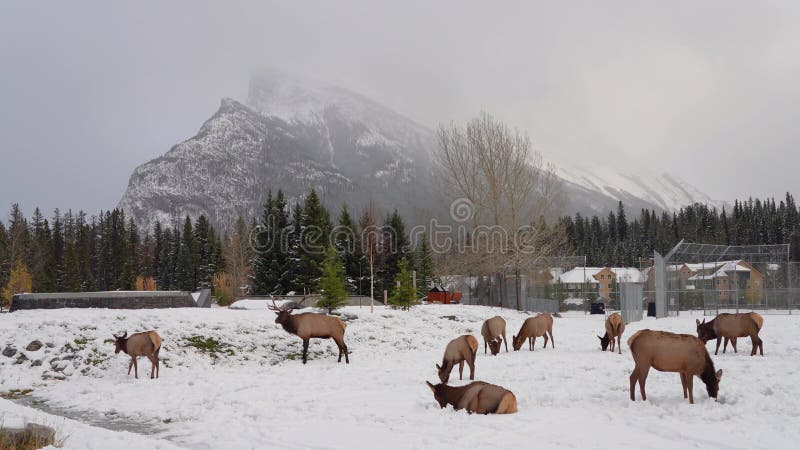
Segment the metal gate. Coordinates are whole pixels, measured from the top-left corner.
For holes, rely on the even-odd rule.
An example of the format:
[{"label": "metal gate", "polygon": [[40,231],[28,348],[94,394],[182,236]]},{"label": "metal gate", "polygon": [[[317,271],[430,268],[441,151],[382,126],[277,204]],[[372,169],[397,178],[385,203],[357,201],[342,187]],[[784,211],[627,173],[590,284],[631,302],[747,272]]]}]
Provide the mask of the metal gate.
[{"label": "metal gate", "polygon": [[644,286],[640,283],[619,283],[620,301],[620,312],[625,324],[641,320],[643,316],[643,306]]}]

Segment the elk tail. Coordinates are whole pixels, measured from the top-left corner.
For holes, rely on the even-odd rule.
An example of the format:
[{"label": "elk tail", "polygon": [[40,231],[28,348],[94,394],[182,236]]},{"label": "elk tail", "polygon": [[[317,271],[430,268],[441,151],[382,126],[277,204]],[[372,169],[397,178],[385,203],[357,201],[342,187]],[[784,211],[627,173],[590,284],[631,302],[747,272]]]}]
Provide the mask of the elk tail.
[{"label": "elk tail", "polygon": [[149,332],[149,337],[154,346],[155,352],[159,351],[161,346],[162,340],[160,336],[157,332],[153,331]]},{"label": "elk tail", "polygon": [[622,323],[621,321],[615,324],[615,328],[616,328],[615,333],[618,337],[620,334],[620,330]]},{"label": "elk tail", "polygon": [[508,392],[504,394],[496,411],[497,414],[512,414],[517,412],[517,404],[515,396],[512,392]]},{"label": "elk tail", "polygon": [[631,348],[634,342],[644,330],[639,330],[630,337],[627,341],[628,347]]}]

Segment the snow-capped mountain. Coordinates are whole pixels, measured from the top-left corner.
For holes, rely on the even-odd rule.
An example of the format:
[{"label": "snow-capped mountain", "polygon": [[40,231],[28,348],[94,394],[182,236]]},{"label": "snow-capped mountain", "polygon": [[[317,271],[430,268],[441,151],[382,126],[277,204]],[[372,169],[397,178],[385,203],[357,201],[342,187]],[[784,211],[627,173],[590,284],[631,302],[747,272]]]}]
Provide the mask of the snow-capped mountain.
[{"label": "snow-capped mountain", "polygon": [[[590,168],[577,165],[558,166],[558,173],[572,193],[570,203],[582,203],[579,197],[584,194],[596,199],[590,202],[597,206],[586,205],[575,209],[583,212],[588,206],[590,210],[599,212],[608,210],[607,200],[611,200],[615,203],[621,200],[627,207],[631,207],[635,210],[643,207],[669,211],[676,210],[694,203],[704,203],[721,209],[725,202],[715,200],[680,178],[666,173],[657,173],[642,169],[634,171],[621,171],[617,169],[595,165]],[[602,195],[601,199],[596,198],[598,194]]]},{"label": "snow-capped mountain", "polygon": [[148,228],[157,220],[173,226],[187,214],[194,217],[204,212],[213,223],[226,227],[238,216],[253,217],[260,213],[268,191],[282,189],[291,203],[299,200],[314,187],[326,205],[336,212],[345,202],[353,209],[360,209],[370,202],[384,213],[394,208],[410,219],[425,214],[437,204],[430,188],[431,153],[435,142],[432,131],[364,97],[340,88],[265,72],[252,78],[246,105],[231,99],[223,99],[218,111],[206,121],[195,136],[175,146],[164,155],[136,168],[119,206],[135,217],[140,226]]},{"label": "snow-capped mountain", "polygon": [[[158,220],[164,224],[177,225],[187,214],[194,218],[202,213],[219,227],[226,228],[237,216],[254,217],[260,214],[268,191],[282,189],[291,203],[300,200],[311,188],[315,188],[327,206],[336,213],[345,202],[355,211],[370,203],[383,213],[396,209],[411,222],[444,215],[449,210],[433,186],[432,156],[436,143],[433,131],[359,94],[337,87],[272,71],[257,74],[251,80],[246,103],[224,98],[215,114],[204,123],[196,135],[174,146],[165,155],[135,168],[119,206],[135,218],[141,227],[149,228]],[[564,213],[603,213],[616,208],[619,199],[630,209],[648,208],[671,210],[697,202],[717,204],[706,195],[684,182],[666,174],[658,175],[570,167],[558,169],[566,189],[568,202]]]}]

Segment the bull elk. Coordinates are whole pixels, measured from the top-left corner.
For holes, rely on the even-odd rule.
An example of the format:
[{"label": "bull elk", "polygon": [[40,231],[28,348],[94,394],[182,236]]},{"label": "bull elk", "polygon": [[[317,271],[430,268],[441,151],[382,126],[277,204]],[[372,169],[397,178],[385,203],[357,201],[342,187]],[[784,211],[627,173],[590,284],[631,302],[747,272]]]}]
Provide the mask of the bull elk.
[{"label": "bull elk", "polygon": [[635,362],[635,366],[630,376],[630,399],[635,402],[635,384],[639,383],[642,400],[646,400],[645,385],[650,368],[654,368],[659,371],[679,373],[683,389],[684,399],[688,397],[690,404],[693,404],[693,377],[698,376],[705,384],[709,397],[716,399],[718,395],[719,385],[722,375],[722,370],[715,371],[714,365],[704,344],[701,340],[691,335],[645,329],[637,332],[627,340]]},{"label": "bull elk", "polygon": [[131,368],[134,368],[135,378],[138,379],[138,369],[137,358],[140,356],[145,356],[150,360],[152,365],[151,374],[151,379],[157,378],[160,372],[160,368],[158,356],[161,346],[162,340],[156,331],[149,331],[132,334],[129,338],[126,331],[122,336],[113,335],[115,342],[115,355],[121,351],[131,356],[131,361],[129,364],[128,375],[130,375]]},{"label": "bull elk", "polygon": [[347,347],[344,341],[344,333],[347,326],[341,319],[324,314],[316,313],[304,313],[293,315],[292,311],[304,303],[306,296],[300,302],[289,307],[280,308],[272,299],[272,305],[267,306],[269,310],[275,311],[276,316],[275,323],[280,324],[284,330],[301,338],[303,342],[302,362],[306,365],[309,342],[311,338],[333,339],[339,350],[337,362],[341,362],[343,354],[348,365],[349,363],[349,355]]},{"label": "bull elk", "polygon": [[462,387],[452,387],[442,383],[434,385],[426,381],[426,383],[433,393],[435,399],[439,404],[441,408],[445,408],[449,403],[456,410],[465,409],[470,414],[474,413],[483,414],[512,414],[517,412],[516,398],[512,392],[500,386],[495,385],[480,381],[476,381]]},{"label": "bull elk", "polygon": [[541,313],[534,317],[531,317],[525,320],[519,331],[519,335],[512,335],[512,345],[514,350],[517,351],[521,348],[526,339],[528,339],[529,345],[529,349],[533,351],[536,338],[540,336],[544,336],[544,349],[548,342],[548,333],[552,348],[554,348],[554,339],[552,333],[553,319],[551,315],[547,313]]},{"label": "bull elk", "polygon": [[605,320],[605,328],[606,332],[603,337],[597,336],[600,341],[602,350],[605,351],[610,347],[610,351],[613,352],[616,346],[620,355],[621,353],[621,337],[625,330],[625,325],[620,314],[618,313],[613,313]]},{"label": "bull elk", "polygon": [[506,335],[506,322],[501,316],[496,316],[484,321],[482,326],[481,333],[484,340],[484,350],[486,355],[487,348],[487,344],[493,356],[500,352],[500,347],[501,343],[505,344],[506,353],[508,350]]},{"label": "bull elk", "polygon": [[704,344],[712,339],[716,339],[716,346],[715,355],[717,355],[722,338],[726,338],[733,339],[739,337],[750,337],[752,344],[751,356],[755,356],[758,350],[763,357],[763,342],[759,336],[760,327],[758,321],[750,313],[744,314],[739,314],[721,313],[709,322],[696,320],[698,338],[702,340]]},{"label": "bull elk", "polygon": [[441,365],[436,364],[440,380],[444,385],[448,382],[450,374],[455,365],[458,364],[459,368],[459,380],[463,379],[463,367],[465,362],[469,365],[470,371],[470,380],[474,380],[474,374],[475,368],[474,363],[478,348],[478,342],[472,335],[463,335],[449,342],[445,350]]}]

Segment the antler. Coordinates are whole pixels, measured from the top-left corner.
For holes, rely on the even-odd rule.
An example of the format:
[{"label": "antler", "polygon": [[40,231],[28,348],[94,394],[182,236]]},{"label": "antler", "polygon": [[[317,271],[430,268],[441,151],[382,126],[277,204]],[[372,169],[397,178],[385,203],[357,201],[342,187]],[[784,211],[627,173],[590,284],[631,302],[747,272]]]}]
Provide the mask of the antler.
[{"label": "antler", "polygon": [[270,297],[272,304],[273,305],[267,305],[267,307],[269,310],[276,311],[281,311],[281,309],[275,302],[275,301],[274,297],[270,296]]}]

